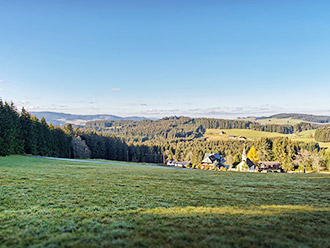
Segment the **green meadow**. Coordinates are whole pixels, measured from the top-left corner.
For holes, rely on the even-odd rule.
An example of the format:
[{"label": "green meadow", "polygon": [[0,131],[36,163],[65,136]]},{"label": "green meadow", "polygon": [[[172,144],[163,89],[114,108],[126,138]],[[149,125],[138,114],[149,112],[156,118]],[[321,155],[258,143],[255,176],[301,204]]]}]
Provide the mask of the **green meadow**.
[{"label": "green meadow", "polygon": [[[209,141],[224,140],[228,140],[228,135],[233,135],[237,137],[242,136],[243,136],[249,139],[259,139],[265,137],[271,138],[278,137],[286,137],[289,135],[273,132],[258,131],[250,129],[207,129],[204,135]],[[220,131],[224,131],[225,133],[224,135],[220,135]]]},{"label": "green meadow", "polygon": [[266,174],[169,169],[164,167],[156,168],[119,164],[113,165],[49,160],[38,158],[16,156],[0,157],[0,247],[181,247],[329,247],[330,241],[329,231],[330,223],[330,174]]},{"label": "green meadow", "polygon": [[[263,124],[269,124],[286,125],[295,125],[295,124],[303,122],[303,120],[290,118],[270,118],[266,119],[263,119],[257,120],[258,123]],[[309,122],[312,123],[314,122]]]},{"label": "green meadow", "polygon": [[317,125],[323,124],[318,122],[306,121],[301,119],[287,118],[271,118],[261,119],[255,120],[257,119],[252,117],[250,118],[242,119],[244,120],[251,121],[255,121],[261,124],[269,124],[286,125],[294,125],[303,122],[307,122],[313,124],[319,124]]},{"label": "green meadow", "polygon": [[[311,130],[303,131],[298,134],[284,134],[273,132],[258,131],[250,129],[207,129],[204,135],[209,141],[228,140],[229,140],[228,135],[235,135],[236,137],[243,136],[249,139],[255,140],[263,138],[264,138],[287,137],[295,141],[310,142],[316,142],[314,139],[314,135],[316,130]],[[318,142],[320,146],[326,148],[330,148],[330,142],[324,143],[326,142]],[[220,135],[220,131],[223,131],[227,134],[221,135]]]}]

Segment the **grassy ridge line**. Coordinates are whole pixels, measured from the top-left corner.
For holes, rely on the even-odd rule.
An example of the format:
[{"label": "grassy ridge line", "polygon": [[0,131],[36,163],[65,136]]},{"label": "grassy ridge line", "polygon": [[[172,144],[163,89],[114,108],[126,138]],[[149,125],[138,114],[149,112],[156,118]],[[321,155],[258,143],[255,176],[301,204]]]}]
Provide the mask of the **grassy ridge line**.
[{"label": "grassy ridge line", "polygon": [[[287,125],[294,125],[305,121],[302,120],[289,118],[277,119],[279,118],[269,118],[267,119],[263,119],[255,120],[259,123],[262,124],[270,124]],[[310,122],[308,123],[319,124],[315,122],[314,122]]]},{"label": "grassy ridge line", "polygon": [[328,196],[330,175],[324,174],[295,175],[285,174],[263,174],[203,171],[161,170],[154,168],[122,165],[111,165],[49,160],[29,157],[13,156],[0,158],[0,244],[6,247],[38,246],[43,247],[97,247],[101,246],[132,247],[153,247],[157,246],[168,247],[253,247],[326,247],[330,241],[328,230],[330,223],[330,200]]},{"label": "grassy ridge line", "polygon": [[[259,131],[248,129],[207,129],[205,133],[204,137],[207,137],[209,141],[224,140],[229,140],[228,135],[243,136],[250,139],[259,139],[263,137],[270,137],[268,138],[277,137],[286,137],[289,135],[272,132]],[[220,135],[220,131],[223,131],[227,134],[221,135]]]},{"label": "grassy ridge line", "polygon": [[[295,141],[310,142],[316,142],[312,137],[314,137],[315,131],[317,130],[309,130],[300,132],[298,137],[294,134],[283,134],[279,133],[271,132],[258,131],[249,129],[207,129],[204,135],[209,141],[228,140],[228,135],[243,136],[249,139],[253,139],[254,140],[264,138],[287,137]],[[321,147],[330,148],[330,142],[327,143],[323,142],[317,142],[317,143],[319,143]],[[220,135],[220,131],[223,131],[227,134],[223,135]]]},{"label": "grassy ridge line", "polygon": [[270,124],[287,125],[294,125],[303,122],[305,122],[318,125],[325,125],[329,123],[321,123],[317,122],[307,121],[301,119],[287,118],[269,118],[267,119],[263,119],[253,120],[261,124]]}]

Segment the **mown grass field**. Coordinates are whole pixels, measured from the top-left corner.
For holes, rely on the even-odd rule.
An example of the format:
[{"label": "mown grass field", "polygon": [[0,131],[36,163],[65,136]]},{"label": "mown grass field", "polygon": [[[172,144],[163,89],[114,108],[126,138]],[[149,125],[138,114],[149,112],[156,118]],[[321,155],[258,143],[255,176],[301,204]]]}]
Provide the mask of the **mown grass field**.
[{"label": "mown grass field", "polygon": [[270,118],[266,119],[261,119],[256,121],[262,124],[270,124],[287,125],[295,125],[295,124],[303,122],[303,120],[296,119],[290,118]]},{"label": "mown grass field", "polygon": [[[287,135],[273,132],[255,131],[257,130],[247,129],[207,129],[203,137],[207,137],[209,141],[218,140],[228,140],[228,135],[235,135],[236,137],[243,136],[249,139],[259,139],[265,137],[270,137],[268,138],[277,137],[287,137]],[[220,131],[224,131],[225,133],[224,135],[220,135]]]},{"label": "mown grass field", "polygon": [[202,247],[329,247],[330,241],[329,231],[330,221],[330,174],[325,174],[264,174],[186,170],[179,170],[118,165],[95,164],[48,160],[39,158],[12,156],[0,158],[0,247],[7,247]]},{"label": "mown grass field", "polygon": [[[259,131],[248,129],[207,129],[204,135],[209,141],[228,140],[228,135],[235,135],[236,137],[243,136],[249,139],[255,140],[268,137],[268,138],[281,137],[287,137],[291,139],[296,141],[309,142],[315,142],[314,138],[313,138],[316,130],[311,130],[303,131],[298,134],[298,136],[295,134],[284,134],[273,132],[269,132]],[[321,147],[328,148],[329,148],[330,151],[330,142],[327,143],[323,142],[317,142],[319,143]],[[220,131],[223,131],[227,134],[221,135],[220,135]]]},{"label": "mown grass field", "polygon": [[260,119],[256,120],[256,118],[250,117],[252,118],[247,118],[242,120],[254,121],[258,122],[261,124],[269,124],[286,125],[294,125],[298,123],[305,122],[311,123],[314,124],[322,124],[322,123],[307,121],[302,120],[298,119],[290,118],[274,118]]}]

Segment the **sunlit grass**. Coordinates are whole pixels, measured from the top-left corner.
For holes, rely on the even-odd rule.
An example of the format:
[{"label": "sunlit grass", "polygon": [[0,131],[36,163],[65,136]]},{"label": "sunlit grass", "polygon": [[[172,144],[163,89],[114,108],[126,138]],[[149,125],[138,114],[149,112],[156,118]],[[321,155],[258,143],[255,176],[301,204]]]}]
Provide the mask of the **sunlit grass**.
[{"label": "sunlit grass", "polygon": [[261,124],[269,124],[286,125],[295,125],[295,124],[303,122],[303,120],[288,118],[271,118],[267,119],[261,119],[257,121]]},{"label": "sunlit grass", "polygon": [[[276,137],[287,137],[287,135],[273,132],[255,131],[257,130],[247,129],[207,129],[204,135],[209,141],[224,140],[229,140],[228,135],[233,135],[237,137],[242,136],[243,136],[249,139],[259,139],[265,137],[273,138]],[[224,131],[225,133],[224,135],[220,135],[220,131]]]},{"label": "sunlit grass", "polygon": [[34,246],[45,247],[153,247],[158,246],[169,247],[327,247],[330,241],[328,233],[330,224],[330,174],[323,174],[294,175],[290,174],[261,174],[188,170],[167,170],[155,168],[126,166],[122,164],[114,165],[58,161],[16,156],[0,158],[0,245],[16,247]]},{"label": "sunlit grass", "polygon": [[[256,140],[263,138],[264,138],[287,137],[295,141],[308,142],[316,142],[314,139],[315,131],[317,130],[309,130],[303,131],[297,134],[284,134],[273,132],[269,132],[259,131],[248,129],[207,129],[204,135],[207,139],[209,141],[229,140],[229,135],[233,135],[237,137],[242,136],[246,137],[247,139]],[[329,148],[330,151],[330,142],[318,142],[320,146],[320,147]],[[220,131],[224,131],[226,134],[222,135],[221,136]]]},{"label": "sunlit grass", "polygon": [[254,208],[250,208],[250,205],[247,209],[242,208],[238,208],[234,206],[214,207],[185,207],[163,208],[159,208],[144,210],[137,210],[138,212],[147,214],[151,214],[173,216],[183,216],[206,215],[256,215],[260,217],[265,216],[272,216],[275,214],[279,214],[302,213],[310,213],[320,211],[330,211],[330,208],[317,208],[308,206],[282,205],[261,205]]}]

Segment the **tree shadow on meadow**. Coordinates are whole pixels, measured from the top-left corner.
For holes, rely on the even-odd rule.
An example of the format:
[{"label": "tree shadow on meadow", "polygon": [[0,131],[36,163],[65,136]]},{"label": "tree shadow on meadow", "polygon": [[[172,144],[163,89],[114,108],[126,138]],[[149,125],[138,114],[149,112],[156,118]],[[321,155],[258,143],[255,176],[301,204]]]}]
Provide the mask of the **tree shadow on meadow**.
[{"label": "tree shadow on meadow", "polygon": [[11,220],[7,219],[11,224],[17,219],[17,226],[6,233],[4,225],[0,237],[0,241],[6,246],[25,246],[36,245],[42,247],[151,247],[329,247],[330,239],[328,235],[328,229],[330,225],[330,208],[317,208],[305,206],[283,205],[265,205],[251,206],[240,208],[231,206],[213,207],[180,207],[111,211],[104,209],[91,208],[83,211],[60,211],[47,212],[48,210],[38,210],[27,213],[11,214]]},{"label": "tree shadow on meadow", "polygon": [[[136,227],[135,232],[139,233],[144,241],[156,241],[164,246],[195,247],[221,247],[225,246],[234,247],[295,247],[300,246],[327,247],[329,244],[328,228],[330,224],[330,208],[314,208],[306,206],[280,205],[263,205],[259,206],[248,206],[245,208],[236,208],[231,206],[219,207],[187,207],[161,208],[133,211],[132,221]],[[145,230],[152,230],[146,233]]]}]

